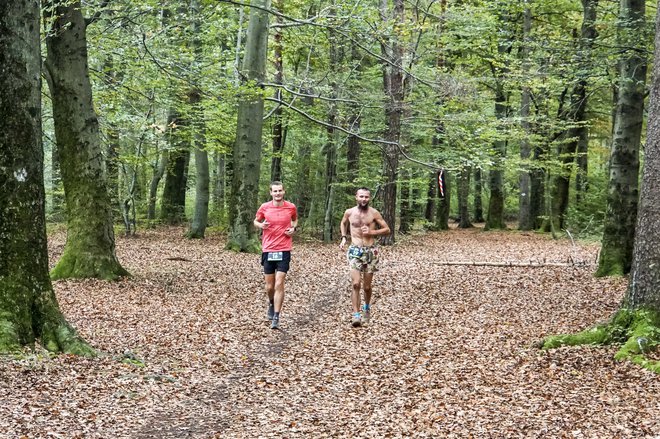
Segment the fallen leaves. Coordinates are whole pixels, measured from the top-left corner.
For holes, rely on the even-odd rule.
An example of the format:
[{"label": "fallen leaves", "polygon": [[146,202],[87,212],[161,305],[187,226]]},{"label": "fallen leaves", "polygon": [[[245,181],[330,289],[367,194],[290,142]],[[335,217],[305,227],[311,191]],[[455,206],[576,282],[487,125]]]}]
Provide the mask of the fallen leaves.
[{"label": "fallen leaves", "polygon": [[[134,277],[111,283],[92,280],[59,281],[54,284],[63,312],[85,338],[105,355],[95,359],[50,355],[40,350],[0,359],[0,435],[4,437],[166,438],[289,437],[651,437],[660,435],[659,377],[630,364],[613,360],[613,348],[580,347],[541,352],[531,346],[544,335],[577,331],[608,317],[616,309],[627,284],[624,279],[597,279],[592,276],[598,246],[551,240],[543,235],[456,230],[410,237],[393,248],[382,248],[382,270],[375,275],[372,320],[366,328],[351,328],[348,273],[343,253],[334,245],[296,242],[287,285],[281,332],[269,330],[258,256],[225,252],[223,238],[215,235],[202,241],[187,240],[180,229],[160,229],[118,241],[118,256]],[[446,261],[490,261],[492,266],[442,265]],[[57,258],[64,236],[51,238],[51,262]],[[529,262],[550,264],[544,267],[500,266]],[[586,262],[576,266],[553,265],[569,260]]]}]

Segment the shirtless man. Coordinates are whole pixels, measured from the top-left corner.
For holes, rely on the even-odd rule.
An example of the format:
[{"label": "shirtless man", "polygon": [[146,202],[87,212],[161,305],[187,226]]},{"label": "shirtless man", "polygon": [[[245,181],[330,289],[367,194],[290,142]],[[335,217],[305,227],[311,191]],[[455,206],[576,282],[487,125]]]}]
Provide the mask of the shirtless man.
[{"label": "shirtless man", "polygon": [[[376,244],[376,236],[389,235],[390,229],[379,211],[369,206],[371,193],[367,187],[362,187],[357,190],[356,195],[357,206],[346,210],[340,224],[341,238],[340,249],[344,249],[350,228],[351,243],[347,255],[352,285],[352,291],[351,298],[353,311],[352,322],[353,327],[361,327],[363,320],[366,324],[370,317],[373,273],[377,271],[378,257],[378,248]],[[360,308],[361,297],[360,293],[361,287],[364,291],[364,305]]]},{"label": "shirtless man", "polygon": [[271,322],[271,329],[279,329],[280,314],[284,299],[284,286],[287,273],[290,267],[292,244],[292,237],[296,230],[298,220],[296,206],[284,199],[285,192],[283,184],[277,180],[270,184],[270,194],[273,200],[262,204],[256,213],[253,223],[255,227],[263,231],[262,242],[262,254],[261,261],[265,278],[266,292],[269,301],[268,318]]}]

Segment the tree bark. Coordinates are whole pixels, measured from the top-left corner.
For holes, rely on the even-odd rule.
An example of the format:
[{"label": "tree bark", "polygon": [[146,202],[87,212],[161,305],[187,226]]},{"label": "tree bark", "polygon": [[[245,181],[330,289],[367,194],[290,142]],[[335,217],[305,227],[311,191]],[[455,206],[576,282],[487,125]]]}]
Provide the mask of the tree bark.
[{"label": "tree bark", "polygon": [[[271,181],[282,181],[282,157],[286,134],[283,121],[283,114],[282,107],[278,104],[273,113],[272,144],[271,175]],[[278,27],[274,37],[274,66],[275,70],[274,79],[275,84],[283,84],[283,68],[282,35],[281,28]],[[283,0],[275,0],[275,5],[276,10],[282,12],[283,8]],[[276,98],[279,102],[282,98],[280,88],[276,88]],[[278,24],[283,21],[279,15],[275,17]]]},{"label": "tree bark", "polygon": [[156,210],[157,192],[160,181],[162,178],[168,165],[168,153],[165,151],[156,156],[161,158],[153,165],[153,173],[149,188],[148,210],[147,215],[147,220],[155,220],[156,216]]},{"label": "tree bark", "polygon": [[185,211],[185,206],[187,186],[187,178],[190,155],[190,143],[187,135],[183,133],[183,130],[189,129],[189,121],[185,119],[176,111],[171,109],[168,118],[168,140],[170,147],[167,153],[167,165],[165,168],[165,181],[161,201],[161,208],[159,217],[165,224],[174,225],[182,224],[186,220]]},{"label": "tree bark", "polygon": [[389,60],[389,63],[384,61],[382,66],[384,90],[387,98],[385,111],[387,128],[385,139],[391,143],[385,146],[383,154],[384,179],[383,194],[383,218],[391,230],[390,235],[381,237],[381,243],[385,245],[393,245],[395,240],[398,173],[400,155],[399,144],[401,133],[401,118],[403,110],[404,92],[404,82],[402,65],[404,49],[399,37],[397,28],[403,25],[404,19],[404,0],[394,0],[392,15],[393,20],[388,19],[388,0],[381,0],[380,11],[382,20],[386,22],[393,22],[392,29],[392,36],[388,44],[381,42],[381,51],[384,57]]},{"label": "tree bark", "polygon": [[630,272],[638,203],[639,152],[644,114],[643,110],[647,65],[643,35],[645,31],[645,2],[641,0],[621,0],[618,34],[619,46],[628,48],[622,54],[619,63],[619,80],[613,132],[613,140],[610,164],[607,205],[601,251],[597,276],[622,275]]},{"label": "tree bark", "polygon": [[400,214],[399,233],[406,234],[412,229],[413,219],[412,191],[411,190],[412,178],[410,169],[404,167],[402,170],[403,178],[401,182],[401,191]]},{"label": "tree bark", "polygon": [[459,173],[458,190],[459,228],[470,228],[474,226],[470,220],[468,199],[469,197],[470,181],[471,167],[464,165]]},{"label": "tree bark", "polygon": [[[520,147],[521,168],[519,179],[519,203],[518,230],[531,230],[535,227],[531,212],[531,175],[530,171],[531,147],[530,143],[531,125],[529,120],[530,116],[531,91],[529,85],[524,85],[521,92],[521,107],[520,111],[521,121],[521,127],[523,131],[523,137]],[[527,79],[530,69],[530,64],[531,40],[530,36],[532,23],[532,17],[531,10],[529,6],[529,0],[524,0],[525,6],[523,17],[523,32],[522,63],[523,77]]]},{"label": "tree bark", "polygon": [[53,24],[46,37],[47,49],[46,66],[53,105],[53,115],[67,208],[67,239],[63,255],[51,273],[52,279],[92,277],[112,279],[129,274],[118,262],[115,252],[115,243],[111,207],[108,192],[97,116],[94,110],[87,58],[86,26],[79,2],[53,1],[44,9],[48,20]]},{"label": "tree bark", "polygon": [[[493,159],[494,163],[489,172],[489,185],[490,193],[489,204],[485,227],[485,230],[498,229],[505,229],[506,225],[504,221],[504,191],[503,176],[504,172],[502,168],[506,149],[506,142],[503,140],[496,140],[493,145],[494,158]],[[507,115],[506,103],[507,99],[502,87],[502,83],[498,83],[497,88],[495,107],[495,113],[498,120],[503,121]]]},{"label": "tree bark", "polygon": [[[247,90],[239,100],[236,140],[232,159],[233,167],[230,209],[230,231],[227,248],[235,251],[248,252],[258,252],[260,247],[252,223],[257,207],[261,159],[264,99],[260,92]],[[242,73],[245,80],[253,86],[261,86],[265,77],[268,31],[268,13],[262,9],[270,9],[270,0],[254,0],[250,14]]]},{"label": "tree bark", "polygon": [[[438,207],[436,211],[436,216],[435,229],[440,230],[449,230],[449,221],[451,194],[451,188],[452,184],[450,176],[447,172],[444,172],[444,180],[445,184],[444,193],[444,197],[440,195],[438,190]],[[436,182],[437,180],[437,174],[436,176]]]},{"label": "tree bark", "polygon": [[475,169],[474,178],[474,221],[478,223],[484,222],[482,196],[483,186],[482,173],[481,169]]},{"label": "tree bark", "polygon": [[[657,231],[660,227],[660,200],[657,195],[660,190],[660,61],[660,33],[655,34],[655,60],[650,101],[644,165],[631,269],[627,292],[620,308],[608,323],[593,327],[579,333],[547,337],[542,343],[542,348],[549,349],[565,345],[596,344],[616,344],[620,347],[615,355],[615,359],[626,359],[656,373],[660,373],[660,361],[648,358],[648,353],[660,344],[660,267],[660,235]],[[660,29],[660,14],[656,19],[656,26]]]},{"label": "tree bark", "polygon": [[[208,224],[208,208],[210,196],[210,181],[208,153],[205,148],[205,125],[202,104],[202,94],[199,86],[195,85],[188,92],[188,101],[192,108],[192,116],[193,120],[192,127],[193,148],[196,168],[196,191],[193,218],[187,236],[191,238],[204,238],[206,228]],[[198,67],[203,64],[202,43],[200,38],[201,16],[201,5],[200,0],[191,0],[190,7],[192,43],[194,54],[194,62],[190,70],[194,74],[190,81],[194,84],[197,78],[201,73]]]},{"label": "tree bark", "polygon": [[33,345],[38,338],[45,348],[54,352],[64,352],[92,356],[94,352],[67,322],[61,312],[49,278],[47,243],[45,224],[45,192],[43,178],[43,157],[41,122],[41,85],[40,10],[38,0],[16,2],[0,2],[0,95],[0,200],[0,352],[18,351],[23,345]]}]

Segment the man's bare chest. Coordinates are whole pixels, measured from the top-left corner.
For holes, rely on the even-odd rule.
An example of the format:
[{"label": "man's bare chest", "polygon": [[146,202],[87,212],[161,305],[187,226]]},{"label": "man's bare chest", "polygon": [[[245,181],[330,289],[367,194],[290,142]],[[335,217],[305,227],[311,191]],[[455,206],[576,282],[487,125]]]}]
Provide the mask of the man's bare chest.
[{"label": "man's bare chest", "polygon": [[349,220],[352,227],[361,227],[367,225],[371,225],[374,221],[374,215],[370,213],[363,214],[359,213],[354,213],[349,216]]}]

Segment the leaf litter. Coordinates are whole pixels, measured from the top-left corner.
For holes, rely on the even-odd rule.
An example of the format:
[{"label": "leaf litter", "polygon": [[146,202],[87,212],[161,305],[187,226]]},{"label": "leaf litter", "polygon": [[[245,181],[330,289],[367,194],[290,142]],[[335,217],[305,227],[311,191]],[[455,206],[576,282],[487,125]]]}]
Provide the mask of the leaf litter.
[{"label": "leaf litter", "polygon": [[[300,240],[295,243],[280,331],[269,330],[258,256],[224,251],[224,236],[213,235],[204,240],[185,240],[182,229],[164,228],[117,240],[118,257],[133,276],[116,282],[70,280],[53,283],[60,305],[68,320],[103,355],[92,360],[68,355],[51,356],[39,348],[0,359],[0,436],[22,438],[76,438],[409,437],[486,438],[495,437],[620,438],[660,437],[660,381],[656,375],[628,363],[612,360],[616,347],[574,347],[541,352],[533,345],[545,335],[578,331],[609,317],[616,310],[626,287],[626,279],[594,279],[597,246],[530,233],[484,232],[479,229],[409,235],[394,247],[382,248],[381,270],[375,275],[372,320],[365,328],[350,327],[350,291],[345,256],[336,246]],[[51,264],[61,254],[65,237],[57,233],[49,239]],[[451,261],[534,264],[529,266],[447,265]]]}]

